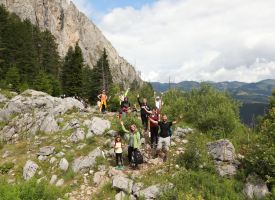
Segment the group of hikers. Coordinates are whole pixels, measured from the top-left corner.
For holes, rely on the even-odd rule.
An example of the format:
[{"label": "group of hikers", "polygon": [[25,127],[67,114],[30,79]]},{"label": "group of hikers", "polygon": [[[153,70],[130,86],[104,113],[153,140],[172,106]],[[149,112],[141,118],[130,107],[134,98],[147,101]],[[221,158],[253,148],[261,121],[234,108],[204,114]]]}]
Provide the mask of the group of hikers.
[{"label": "group of hikers", "polygon": [[[137,101],[139,105],[140,109],[140,116],[142,124],[144,129],[143,136],[150,138],[151,151],[154,157],[162,156],[164,163],[167,159],[167,156],[169,148],[171,141],[170,141],[172,133],[171,128],[173,124],[178,123],[175,121],[168,121],[167,115],[161,113],[161,108],[163,105],[162,96],[155,96],[155,104],[152,108],[148,105],[146,97],[141,100],[140,95],[137,95]],[[123,139],[127,142],[128,148],[128,160],[129,164],[132,169],[139,169],[139,165],[143,162],[142,156],[140,151],[141,141],[141,134],[135,124],[131,124],[128,131],[124,125],[123,119],[127,116],[128,113],[133,112],[137,113],[138,110],[136,104],[132,107],[127,96],[130,89],[129,87],[124,94],[120,95],[120,110],[118,116],[120,120],[121,125],[122,129],[125,134]],[[116,157],[116,169],[123,169],[123,159],[122,155],[124,146],[121,135],[115,135],[114,150]],[[97,96],[99,99],[98,106],[100,111],[104,113],[106,112],[108,98],[104,89],[101,94]]]}]

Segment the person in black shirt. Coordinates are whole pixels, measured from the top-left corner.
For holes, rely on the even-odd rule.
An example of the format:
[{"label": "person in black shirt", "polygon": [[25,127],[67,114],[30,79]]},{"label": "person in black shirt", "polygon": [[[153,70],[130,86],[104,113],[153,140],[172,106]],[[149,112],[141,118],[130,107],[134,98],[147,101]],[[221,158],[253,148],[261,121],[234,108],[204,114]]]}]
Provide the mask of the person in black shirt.
[{"label": "person in black shirt", "polygon": [[140,106],[141,110],[140,109],[141,115],[142,124],[143,126],[145,131],[147,131],[148,125],[148,121],[149,113],[146,111],[150,111],[150,107],[147,104],[147,100],[145,97],[141,103],[141,101],[139,95],[137,97],[138,102]]},{"label": "person in black shirt", "polygon": [[171,136],[170,133],[171,135],[170,129],[172,125],[177,123],[176,121],[170,122],[168,120],[167,116],[165,115],[162,116],[162,121],[156,121],[150,118],[149,118],[151,122],[159,125],[160,131],[159,135],[157,148],[158,154],[160,154],[162,150],[165,153],[164,160],[165,161],[167,157],[167,153],[169,149]]}]

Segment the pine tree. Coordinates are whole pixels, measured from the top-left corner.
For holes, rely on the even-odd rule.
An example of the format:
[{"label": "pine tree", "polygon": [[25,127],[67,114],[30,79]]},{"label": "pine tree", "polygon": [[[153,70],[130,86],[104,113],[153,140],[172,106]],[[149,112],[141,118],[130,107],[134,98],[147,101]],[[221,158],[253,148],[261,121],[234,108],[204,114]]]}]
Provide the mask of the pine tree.
[{"label": "pine tree", "polygon": [[48,74],[43,71],[39,71],[39,73],[35,76],[34,81],[34,89],[36,90],[45,92],[51,95],[52,95],[53,91],[53,88],[51,80]]},{"label": "pine tree", "polygon": [[105,47],[101,56],[97,62],[96,66],[93,68],[93,72],[92,76],[93,80],[93,84],[91,88],[91,91],[92,95],[91,99],[95,100],[97,98],[97,94],[103,89],[104,89],[108,92],[109,89],[112,84],[113,83],[109,64],[108,57]]},{"label": "pine tree", "polygon": [[18,91],[19,86],[20,82],[20,76],[18,68],[16,66],[12,66],[11,69],[10,67],[6,74],[6,79],[5,79],[8,86],[12,89]]},{"label": "pine tree", "polygon": [[62,77],[62,83],[63,91],[66,95],[71,96],[82,96],[82,86],[83,82],[82,73],[82,69],[84,65],[84,61],[81,49],[77,43],[76,46],[74,50],[70,47],[67,54],[65,58],[65,61],[63,66]]}]

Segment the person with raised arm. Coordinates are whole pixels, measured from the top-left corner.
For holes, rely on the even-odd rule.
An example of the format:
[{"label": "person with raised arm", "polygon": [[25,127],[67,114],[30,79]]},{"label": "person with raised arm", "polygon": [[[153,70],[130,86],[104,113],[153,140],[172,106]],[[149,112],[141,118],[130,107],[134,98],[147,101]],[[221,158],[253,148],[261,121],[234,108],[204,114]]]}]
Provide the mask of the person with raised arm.
[{"label": "person with raised arm", "polygon": [[147,99],[145,98],[144,97],[142,102],[140,99],[139,93],[137,96],[137,99],[141,109],[140,111],[142,124],[144,128],[145,133],[146,132],[148,128],[148,118],[149,116],[148,111],[150,111],[151,110],[147,103]]},{"label": "person with raised arm", "polygon": [[130,130],[128,131],[125,127],[123,121],[121,121],[122,130],[126,133],[125,136],[126,141],[128,141],[128,160],[130,165],[133,165],[133,169],[138,169],[138,160],[137,156],[140,146],[140,134],[135,124],[130,125]]},{"label": "person with raised arm", "polygon": [[149,118],[150,122],[151,122],[155,124],[159,125],[160,130],[157,147],[157,154],[160,155],[161,151],[163,151],[165,155],[163,159],[165,162],[167,158],[167,154],[169,150],[171,139],[171,134],[170,129],[172,125],[177,123],[177,121],[172,121],[174,122],[168,121],[167,115],[163,114],[165,115],[162,115],[162,121],[158,121],[154,120],[151,118]]}]

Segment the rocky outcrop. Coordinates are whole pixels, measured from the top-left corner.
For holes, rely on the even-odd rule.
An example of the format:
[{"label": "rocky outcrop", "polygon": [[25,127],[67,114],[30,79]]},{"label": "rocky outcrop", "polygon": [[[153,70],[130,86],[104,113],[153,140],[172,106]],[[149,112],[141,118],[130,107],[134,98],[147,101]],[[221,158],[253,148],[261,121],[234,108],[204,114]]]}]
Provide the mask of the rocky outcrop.
[{"label": "rocky outcrop", "polygon": [[3,139],[5,141],[14,141],[18,139],[20,133],[28,133],[34,135],[39,132],[52,133],[59,131],[59,127],[55,119],[55,118],[69,110],[74,109],[83,110],[84,106],[81,102],[73,98],[66,98],[64,99],[53,97],[43,92],[39,92],[34,90],[26,90],[26,91],[8,101],[2,110],[0,110],[0,121],[5,121],[9,123],[0,131],[0,139]]},{"label": "rocky outcrop", "polygon": [[262,199],[267,195],[269,194],[268,188],[266,184],[261,178],[254,174],[253,175],[249,175],[246,181],[245,187],[244,188],[244,192],[247,196],[248,198],[253,199]]},{"label": "rocky outcrop", "polygon": [[103,155],[102,151],[98,148],[96,148],[96,149],[90,152],[87,156],[83,156],[75,159],[72,165],[72,168],[74,172],[78,172],[82,170],[88,170],[93,167],[96,163],[96,159],[97,157],[101,157]]},{"label": "rocky outcrop", "polygon": [[236,159],[235,149],[233,145],[230,141],[225,139],[226,140],[220,140],[213,142],[207,144],[208,150],[208,151],[213,158],[218,172],[221,176],[232,176],[236,174],[237,166],[238,168],[239,163]]},{"label": "rocky outcrop", "polygon": [[91,122],[88,126],[89,128],[88,132],[86,136],[88,138],[92,137],[94,135],[101,135],[103,134],[105,130],[110,129],[111,125],[111,122],[107,120],[102,119],[97,117],[93,117],[92,121]]},{"label": "rocky outcrop", "polygon": [[104,48],[106,49],[109,59],[111,70],[113,77],[113,81],[117,83],[121,83],[127,88],[131,83],[136,82],[140,84],[143,84],[138,74],[135,70],[133,66],[128,63],[124,58],[120,57],[115,49],[109,41],[104,36],[100,30],[82,13],[77,9],[73,3],[68,0],[0,0],[0,4],[3,4],[8,10],[17,14],[21,19],[29,19],[34,24],[38,25],[43,30],[48,29],[54,36],[58,45],[58,49],[61,56],[64,57],[69,47],[74,45],[78,42],[83,52],[84,59],[89,66],[94,66],[102,53]]},{"label": "rocky outcrop", "polygon": [[112,180],[112,187],[123,191],[129,193],[133,192],[132,191],[133,184],[133,180],[129,179],[125,177],[121,176],[117,175],[119,176],[114,176]]}]

